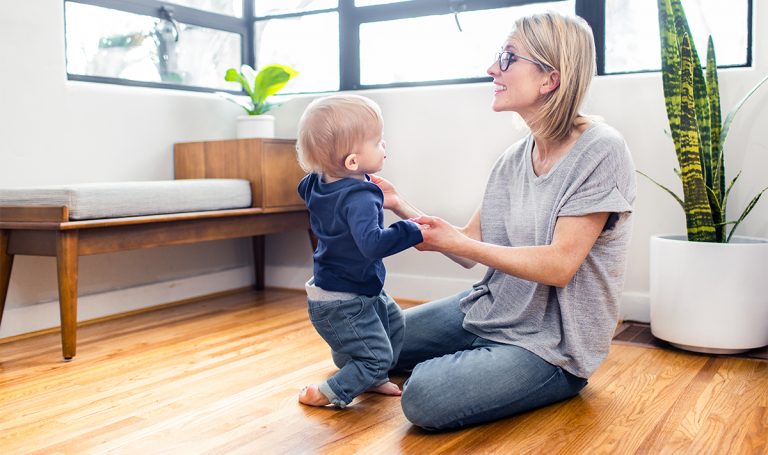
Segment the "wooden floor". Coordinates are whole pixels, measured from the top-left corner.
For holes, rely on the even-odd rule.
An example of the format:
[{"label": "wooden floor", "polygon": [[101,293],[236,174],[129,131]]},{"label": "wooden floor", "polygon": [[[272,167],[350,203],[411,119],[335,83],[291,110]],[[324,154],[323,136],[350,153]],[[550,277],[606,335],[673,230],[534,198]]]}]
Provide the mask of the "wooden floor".
[{"label": "wooden floor", "polygon": [[304,407],[295,401],[299,388],[334,373],[327,348],[308,322],[303,294],[290,291],[270,290],[262,293],[248,291],[85,326],[79,330],[78,356],[70,363],[61,362],[58,334],[42,335],[0,344],[0,454],[121,453],[137,454],[174,453],[312,454],[316,453],[413,454],[452,453],[470,454],[575,453],[671,453],[716,454],[768,453],[768,362],[707,356],[615,344],[608,358],[578,398],[498,422],[450,433],[429,434],[411,426],[401,412],[398,398],[364,394],[345,410]]}]

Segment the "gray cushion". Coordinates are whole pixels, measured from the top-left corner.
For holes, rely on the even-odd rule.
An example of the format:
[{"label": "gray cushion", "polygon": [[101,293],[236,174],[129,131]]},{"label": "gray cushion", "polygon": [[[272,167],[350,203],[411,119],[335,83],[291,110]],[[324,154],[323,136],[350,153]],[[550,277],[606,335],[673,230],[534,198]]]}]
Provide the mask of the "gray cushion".
[{"label": "gray cushion", "polygon": [[181,179],[183,180],[98,183],[0,189],[0,205],[45,205],[68,206],[70,220],[80,220],[203,211],[251,207],[252,195],[249,181],[237,179]]}]

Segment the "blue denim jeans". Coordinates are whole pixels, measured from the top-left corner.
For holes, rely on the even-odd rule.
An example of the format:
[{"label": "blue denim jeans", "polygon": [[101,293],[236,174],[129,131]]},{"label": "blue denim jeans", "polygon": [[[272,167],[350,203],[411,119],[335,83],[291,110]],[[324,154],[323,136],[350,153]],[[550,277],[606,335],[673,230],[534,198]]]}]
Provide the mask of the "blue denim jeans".
[{"label": "blue denim jeans", "polygon": [[321,385],[320,389],[334,405],[343,407],[350,403],[355,397],[369,388],[380,385],[389,381],[388,372],[395,365],[403,343],[405,321],[402,310],[383,290],[377,297],[360,296],[347,300],[319,301],[308,300],[308,310],[311,321],[317,331],[331,348],[335,358],[340,357],[344,359],[338,372]]},{"label": "blue denim jeans", "polygon": [[494,420],[543,406],[575,396],[587,383],[586,379],[577,377],[522,348],[486,340],[467,331],[462,326],[464,316],[459,307],[459,300],[467,295],[468,291],[457,295],[404,310],[407,328],[401,354],[395,370],[413,371],[404,386],[401,401],[404,414],[411,423],[428,430],[440,430],[457,428]]}]

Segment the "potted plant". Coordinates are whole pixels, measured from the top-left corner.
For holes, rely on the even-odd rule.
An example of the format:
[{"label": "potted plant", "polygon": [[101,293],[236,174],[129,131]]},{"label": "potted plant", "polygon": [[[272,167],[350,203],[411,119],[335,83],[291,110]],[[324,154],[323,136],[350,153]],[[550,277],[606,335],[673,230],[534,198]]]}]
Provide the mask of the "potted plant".
[{"label": "potted plant", "polygon": [[650,304],[651,330],[656,337],[688,350],[713,353],[732,353],[768,345],[768,280],[764,277],[768,266],[768,240],[733,235],[736,228],[745,219],[767,188],[760,191],[735,220],[728,220],[726,210],[728,195],[741,174],[739,171],[726,187],[724,153],[726,136],[736,113],[748,99],[768,78],[762,78],[721,122],[719,90],[713,41],[711,35],[708,42],[706,74],[702,68],[680,0],[658,0],[664,94],[670,129],[680,169],[675,171],[683,184],[683,197],[643,174],[675,198],[682,207],[686,218],[688,236],[655,236],[651,239],[650,262]]},{"label": "potted plant", "polygon": [[265,114],[278,104],[267,102],[268,98],[278,92],[294,77],[298,74],[293,68],[283,65],[274,64],[263,67],[258,73],[248,65],[242,65],[240,69],[230,68],[226,71],[225,80],[232,82],[239,82],[249,97],[245,100],[227,93],[219,92],[221,96],[239,105],[246,111],[247,115],[238,116],[237,122],[237,138],[274,137],[274,116]]}]

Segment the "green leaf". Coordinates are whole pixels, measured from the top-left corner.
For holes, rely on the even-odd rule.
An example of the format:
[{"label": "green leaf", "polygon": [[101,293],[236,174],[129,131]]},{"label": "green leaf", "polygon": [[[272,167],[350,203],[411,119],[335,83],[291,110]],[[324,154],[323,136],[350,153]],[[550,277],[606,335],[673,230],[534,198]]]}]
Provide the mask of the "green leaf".
[{"label": "green leaf", "polygon": [[236,82],[240,83],[243,88],[250,96],[251,94],[250,86],[246,78],[242,77],[244,76],[234,68],[229,68],[225,74],[225,80],[231,82]]},{"label": "green leaf", "polygon": [[701,148],[699,129],[697,123],[694,86],[694,63],[690,38],[688,34],[684,32],[681,43],[680,112],[680,148],[677,152],[680,167],[683,177],[683,187],[688,239],[692,241],[712,242],[716,240],[714,223],[705,184],[700,152]]},{"label": "green leaf", "polygon": [[684,210],[685,205],[682,199],[675,193],[646,174],[638,170],[636,172],[645,177],[660,188],[665,191],[673,197],[680,205]]},{"label": "green leaf", "polygon": [[288,66],[275,64],[266,66],[260,70],[256,77],[253,90],[259,103],[263,103],[268,97],[274,95],[286,85],[288,81],[297,75],[298,73]]},{"label": "green leaf", "polygon": [[751,211],[757,203],[762,195],[768,188],[767,186],[757,194],[750,202],[742,213],[738,220],[736,221],[729,234],[726,242],[729,242],[737,227],[746,217]]},{"label": "green leaf", "polygon": [[728,198],[731,190],[734,185],[740,176],[741,175],[741,171],[739,171],[735,177],[732,180],[728,186],[725,192],[725,194],[722,200],[723,214],[727,213],[726,212]]},{"label": "green leaf", "polygon": [[725,185],[724,162],[722,158],[721,150],[719,141],[721,132],[721,109],[716,58],[713,41],[711,35],[708,37],[706,74],[707,84],[707,96],[709,103],[711,134],[711,154],[709,167],[712,169],[712,178],[711,185],[721,202],[724,197]]},{"label": "green leaf", "polygon": [[722,127],[722,130],[720,134],[719,147],[723,154],[725,150],[724,144],[732,122],[736,114],[745,103],[768,79],[768,74],[756,84],[737,104],[727,115]]},{"label": "green leaf", "polygon": [[659,27],[660,33],[663,86],[666,108],[675,149],[679,149],[679,129],[680,115],[679,111],[680,101],[680,53],[677,34],[671,0],[658,0]]}]

